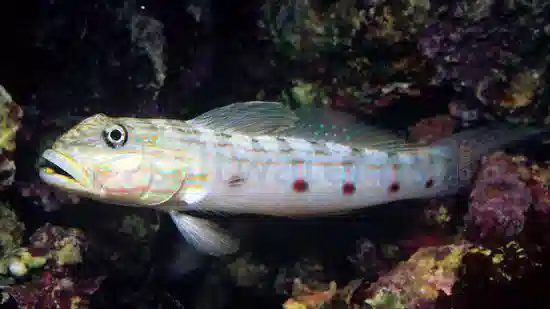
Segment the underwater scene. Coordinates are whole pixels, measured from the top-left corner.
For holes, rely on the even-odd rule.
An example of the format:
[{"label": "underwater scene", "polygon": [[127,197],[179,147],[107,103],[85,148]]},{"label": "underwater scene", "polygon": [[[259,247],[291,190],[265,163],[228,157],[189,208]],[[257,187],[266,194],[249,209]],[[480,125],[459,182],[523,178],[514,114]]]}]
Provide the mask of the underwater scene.
[{"label": "underwater scene", "polygon": [[242,0],[236,1],[200,0],[39,0],[22,2],[8,1],[1,6],[0,108],[0,307],[28,309],[94,309],[98,308],[175,309],[431,309],[550,308],[550,146],[550,1],[434,0]]}]

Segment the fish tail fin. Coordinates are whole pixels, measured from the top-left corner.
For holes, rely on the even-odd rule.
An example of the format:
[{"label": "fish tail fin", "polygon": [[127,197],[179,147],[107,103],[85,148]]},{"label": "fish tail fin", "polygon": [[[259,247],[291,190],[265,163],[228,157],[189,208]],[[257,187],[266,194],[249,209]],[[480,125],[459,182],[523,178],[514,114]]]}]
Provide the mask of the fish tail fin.
[{"label": "fish tail fin", "polygon": [[232,254],[238,251],[239,247],[239,240],[234,238],[216,224],[206,219],[195,217],[187,214],[179,213],[175,211],[168,212],[169,213],[173,221],[188,243],[195,247],[200,252],[215,256],[220,256]]},{"label": "fish tail fin", "polygon": [[499,150],[508,145],[540,134],[549,130],[530,127],[513,127],[505,125],[498,126],[484,127],[461,132],[437,142],[433,146],[438,148],[444,154],[452,159],[450,168],[454,170],[449,173],[451,179],[454,178],[458,187],[469,184],[478,166],[481,157],[491,152]]}]

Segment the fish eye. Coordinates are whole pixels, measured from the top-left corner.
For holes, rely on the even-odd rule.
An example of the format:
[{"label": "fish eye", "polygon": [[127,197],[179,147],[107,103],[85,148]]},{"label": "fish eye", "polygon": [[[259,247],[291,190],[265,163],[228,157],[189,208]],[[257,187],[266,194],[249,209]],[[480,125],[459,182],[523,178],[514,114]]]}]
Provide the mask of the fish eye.
[{"label": "fish eye", "polygon": [[119,124],[116,124],[104,130],[103,135],[104,140],[109,147],[114,148],[118,148],[124,146],[124,145],[127,141],[128,135],[126,130],[123,126]]}]

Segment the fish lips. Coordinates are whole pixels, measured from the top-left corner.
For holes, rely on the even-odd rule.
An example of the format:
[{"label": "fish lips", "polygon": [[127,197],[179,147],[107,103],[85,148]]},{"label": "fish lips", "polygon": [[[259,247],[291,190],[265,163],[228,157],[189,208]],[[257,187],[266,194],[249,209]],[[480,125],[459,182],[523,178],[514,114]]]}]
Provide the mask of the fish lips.
[{"label": "fish lips", "polygon": [[58,151],[52,149],[48,149],[42,154],[41,158],[39,175],[42,180],[48,184],[70,190],[79,191],[88,191],[91,187],[91,182],[87,171],[83,168],[74,160],[70,157]]}]

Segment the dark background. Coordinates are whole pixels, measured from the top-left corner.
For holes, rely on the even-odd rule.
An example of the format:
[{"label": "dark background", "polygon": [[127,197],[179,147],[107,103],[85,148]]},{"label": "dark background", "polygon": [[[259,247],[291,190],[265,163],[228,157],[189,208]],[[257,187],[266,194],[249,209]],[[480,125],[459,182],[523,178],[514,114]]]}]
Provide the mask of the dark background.
[{"label": "dark background", "polygon": [[[126,21],[119,10],[126,5],[121,1],[30,1],[23,4],[9,3],[2,6],[1,15],[1,36],[2,40],[0,81],[19,104],[36,106],[41,112],[72,108],[77,109],[95,101],[101,101],[102,109],[106,108],[118,113],[131,113],[137,111],[141,103],[149,99],[149,92],[135,88],[138,83],[147,83],[151,77],[152,69],[146,56],[140,53],[132,44]],[[186,10],[188,4],[184,1],[163,1],[127,1],[126,6],[135,8],[133,12],[151,16],[163,23],[166,42],[165,50],[168,69],[166,83],[160,94],[160,101],[169,103],[160,105],[169,110],[166,105],[176,106],[189,105],[196,89],[193,85],[195,80],[209,84],[212,76],[219,80],[240,69],[236,64],[244,51],[253,49],[256,27],[257,1],[239,1],[238,5],[225,1],[206,1],[197,4],[212,12],[199,23]],[[218,93],[227,87],[220,85],[220,89],[213,92],[211,87],[203,86],[210,93]],[[153,107],[149,111],[157,112]]]},{"label": "dark background", "polygon": [[[186,11],[189,3],[179,0],[131,1],[67,0],[4,2],[0,7],[0,82],[25,110],[24,129],[30,136],[19,141],[16,157],[19,181],[37,178],[34,162],[44,145],[43,141],[63,131],[82,118],[98,112],[120,116],[158,116],[172,118],[189,118],[217,106],[253,98],[259,89],[272,87],[274,83],[284,84],[285,80],[272,69],[265,54],[270,42],[258,40],[257,21],[261,2],[247,0],[229,1],[225,0],[197,1],[196,5],[211,12],[198,22]],[[230,218],[234,222],[238,220],[254,221],[254,231],[246,237],[245,249],[256,248],[256,257],[274,267],[300,259],[307,254],[315,256],[333,267],[326,270],[330,279],[338,277],[344,282],[350,279],[344,252],[352,251],[356,240],[363,234],[383,242],[402,237],[413,227],[409,224],[421,209],[412,207],[384,207],[366,211],[369,215],[302,221],[289,221],[260,218]],[[164,26],[167,77],[161,89],[140,86],[154,82],[154,72],[149,58],[131,42],[127,17],[139,13],[158,19]],[[147,283],[154,296],[135,301],[153,308],[163,302],[164,291],[168,291],[192,309],[210,273],[204,269],[183,278],[171,278],[168,267],[159,269],[154,280]],[[113,214],[113,209],[95,204],[79,209],[65,210],[55,214],[45,214],[34,208],[23,205],[18,209],[28,209],[25,222],[42,220],[75,224],[75,212],[83,213],[98,221]],[[280,308],[283,297],[272,294],[255,295],[254,289],[234,289],[230,283],[222,283],[230,293],[228,308]],[[419,118],[446,108],[445,100],[451,95],[446,87],[441,87],[435,91],[438,99],[424,100],[423,108],[410,104],[395,117],[395,109],[388,109],[386,118],[405,128],[408,123],[402,115]],[[96,300],[96,304],[117,304],[117,297],[132,290],[139,291],[143,273],[131,278],[111,276],[101,290],[103,301]],[[177,236],[172,226],[159,234],[158,252],[170,251]],[[531,296],[535,292],[525,292],[515,287],[518,293],[509,293],[507,300],[516,297],[521,304],[521,294]],[[498,302],[500,294],[512,288],[504,287],[490,295]],[[479,287],[477,296],[483,295],[484,289]],[[273,250],[282,246],[290,250]],[[430,102],[438,107],[428,108]],[[176,308],[171,304],[162,308]],[[478,300],[484,297],[471,297]]]}]

